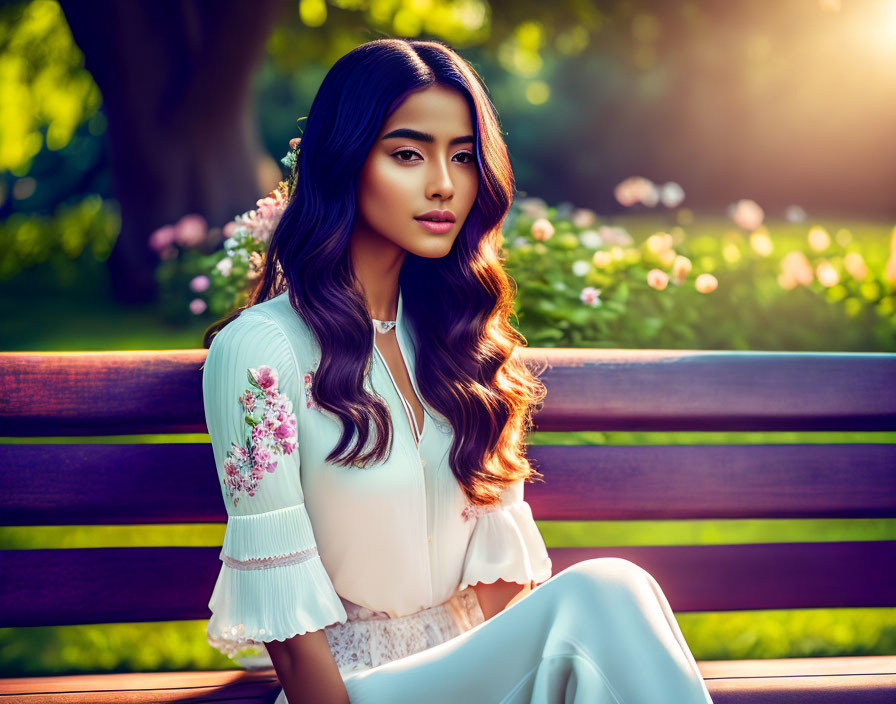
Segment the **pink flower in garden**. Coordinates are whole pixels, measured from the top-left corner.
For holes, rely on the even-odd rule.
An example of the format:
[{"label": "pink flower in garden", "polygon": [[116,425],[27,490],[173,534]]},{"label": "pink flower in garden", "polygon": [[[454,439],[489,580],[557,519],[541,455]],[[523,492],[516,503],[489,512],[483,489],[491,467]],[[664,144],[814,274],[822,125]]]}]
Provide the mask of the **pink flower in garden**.
[{"label": "pink flower in garden", "polygon": [[226,238],[232,238],[236,233],[239,228],[238,222],[232,220],[225,224],[222,229],[222,235]]},{"label": "pink flower in garden", "polygon": [[759,256],[766,257],[770,256],[773,250],[773,243],[768,232],[764,227],[760,227],[750,234],[750,244],[752,248]]},{"label": "pink flower in garden", "polygon": [[580,300],[585,303],[594,307],[596,307],[602,304],[600,297],[601,290],[593,287],[584,287],[580,294]]},{"label": "pink flower in garden", "polygon": [[189,308],[191,312],[195,315],[199,315],[207,310],[207,304],[203,299],[199,298],[194,298],[189,304]]},{"label": "pink flower in garden", "polygon": [[795,288],[799,285],[796,279],[790,271],[783,271],[778,275],[777,280],[781,287],[787,290],[791,290]]},{"label": "pink flower in garden", "polygon": [[811,249],[816,252],[821,252],[827,249],[831,243],[831,238],[825,229],[818,226],[810,228],[808,235],[808,243]]},{"label": "pink flower in garden", "polygon": [[732,218],[736,224],[746,230],[754,230],[762,224],[764,217],[764,211],[755,201],[748,199],[742,199],[733,205],[730,211]]},{"label": "pink flower in garden", "polygon": [[195,292],[200,293],[208,290],[210,283],[208,276],[204,275],[198,275],[191,280],[189,286]]},{"label": "pink flower in garden", "polygon": [[631,245],[633,241],[631,237],[624,228],[616,226],[603,226],[597,230],[603,241],[606,245],[619,245],[624,246]]},{"label": "pink flower in garden", "polygon": [[787,283],[791,278],[798,284],[808,286],[814,280],[813,269],[808,259],[804,253],[800,251],[791,251],[781,261],[781,265],[782,273],[786,274]]},{"label": "pink flower in garden", "polygon": [[698,292],[705,294],[716,290],[718,285],[718,281],[716,277],[709,273],[703,273],[698,276],[695,281],[695,287]]},{"label": "pink flower in garden", "polygon": [[823,261],[819,262],[816,268],[816,276],[820,284],[826,287],[831,287],[839,283],[839,275],[834,266],[824,259]]},{"label": "pink flower in garden", "polygon": [[692,268],[692,263],[690,259],[682,255],[676,255],[672,265],[672,281],[677,285],[681,285],[687,278]]},{"label": "pink flower in garden", "polygon": [[180,218],[175,226],[175,239],[177,243],[184,247],[196,247],[202,244],[206,240],[208,227],[205,218],[198,214],[187,214]]},{"label": "pink flower in garden", "polygon": [[155,251],[160,253],[166,248],[175,242],[175,228],[171,225],[165,225],[153,231],[148,240],[151,248]]},{"label": "pink flower in garden", "polygon": [[531,227],[532,234],[535,239],[541,241],[547,241],[554,235],[555,229],[551,222],[546,218],[541,217],[534,221]]},{"label": "pink flower in garden", "polygon": [[659,194],[655,185],[649,180],[645,178],[636,176],[627,178],[618,184],[614,190],[614,195],[618,202],[624,206],[629,207],[639,202],[649,207],[655,206],[659,199]]},{"label": "pink flower in garden", "polygon": [[647,282],[649,286],[658,290],[662,290],[665,289],[669,282],[669,278],[668,274],[660,269],[654,268],[647,273]]},{"label": "pink flower in garden", "polygon": [[596,214],[593,210],[586,208],[576,208],[571,215],[571,221],[576,227],[583,228],[591,227],[596,222]]},{"label": "pink flower in garden", "polygon": [[867,265],[861,254],[857,252],[849,252],[844,258],[844,267],[852,277],[859,281],[864,281],[868,274]]}]

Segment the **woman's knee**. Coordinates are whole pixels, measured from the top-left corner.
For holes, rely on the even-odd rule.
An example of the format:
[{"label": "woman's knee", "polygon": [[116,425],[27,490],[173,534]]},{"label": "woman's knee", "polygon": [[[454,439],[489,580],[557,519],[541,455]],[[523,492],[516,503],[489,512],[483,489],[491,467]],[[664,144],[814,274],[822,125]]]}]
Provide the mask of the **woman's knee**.
[{"label": "woman's knee", "polygon": [[564,575],[568,575],[564,580],[569,582],[574,590],[579,589],[586,597],[590,597],[605,589],[610,588],[628,590],[635,588],[643,583],[647,572],[637,564],[627,559],[616,557],[601,557],[584,560],[576,563],[557,575],[558,579]]}]

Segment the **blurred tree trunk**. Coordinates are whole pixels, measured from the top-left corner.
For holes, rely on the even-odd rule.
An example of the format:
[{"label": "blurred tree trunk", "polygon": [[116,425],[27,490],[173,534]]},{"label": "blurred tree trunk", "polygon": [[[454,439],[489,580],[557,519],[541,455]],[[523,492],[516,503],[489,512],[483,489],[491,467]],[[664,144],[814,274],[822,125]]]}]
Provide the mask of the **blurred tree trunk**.
[{"label": "blurred tree trunk", "polygon": [[114,191],[121,204],[122,229],[108,262],[114,294],[121,302],[146,303],[155,300],[157,292],[153,273],[159,258],[147,245],[150,232],[189,213],[201,213],[212,228],[251,208],[263,189],[257,167],[262,151],[252,109],[251,78],[264,50],[266,40],[288,4],[283,0],[163,0],[155,3],[113,0],[61,0],[61,4],[72,33],[103,96]]}]

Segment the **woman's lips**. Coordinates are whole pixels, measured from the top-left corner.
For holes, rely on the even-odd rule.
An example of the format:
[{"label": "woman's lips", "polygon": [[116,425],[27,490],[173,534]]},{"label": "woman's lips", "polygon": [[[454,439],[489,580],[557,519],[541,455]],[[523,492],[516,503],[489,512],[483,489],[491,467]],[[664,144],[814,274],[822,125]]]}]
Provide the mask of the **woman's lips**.
[{"label": "woman's lips", "polygon": [[419,219],[415,218],[415,219],[422,227],[430,232],[437,234],[444,234],[450,231],[454,225],[454,222],[446,221],[439,222]]}]

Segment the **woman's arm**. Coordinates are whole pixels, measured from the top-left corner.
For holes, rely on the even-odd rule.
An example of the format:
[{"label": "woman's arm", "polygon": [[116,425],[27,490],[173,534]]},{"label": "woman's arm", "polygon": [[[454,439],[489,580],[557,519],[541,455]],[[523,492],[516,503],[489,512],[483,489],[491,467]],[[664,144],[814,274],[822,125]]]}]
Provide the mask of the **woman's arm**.
[{"label": "woman's arm", "polygon": [[481,582],[472,585],[477,597],[484,616],[486,620],[515,603],[532,591],[532,582],[524,585],[499,579],[489,585]]},{"label": "woman's arm", "polygon": [[324,629],[318,629],[280,641],[264,642],[289,704],[349,704],[348,693],[329,646]]}]

